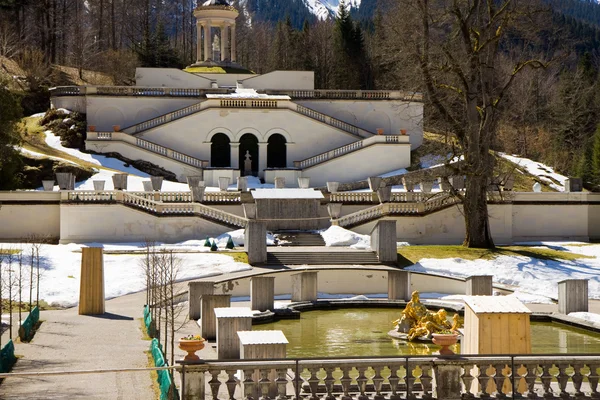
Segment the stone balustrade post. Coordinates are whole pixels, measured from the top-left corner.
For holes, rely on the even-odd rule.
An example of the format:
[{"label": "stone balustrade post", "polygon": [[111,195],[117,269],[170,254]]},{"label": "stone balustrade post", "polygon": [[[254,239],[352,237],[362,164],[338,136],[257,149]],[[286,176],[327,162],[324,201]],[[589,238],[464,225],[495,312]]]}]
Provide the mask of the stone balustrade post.
[{"label": "stone balustrade post", "polygon": [[274,285],[275,277],[263,277],[259,276],[250,278],[250,292],[251,309],[261,311],[274,310]]},{"label": "stone balustrade post", "polygon": [[559,314],[568,314],[572,312],[589,312],[588,299],[588,280],[582,279],[570,279],[558,282],[558,298]]},{"label": "stone balustrade post", "polygon": [[371,232],[371,249],[376,252],[380,262],[387,264],[397,265],[396,223],[396,220],[382,220],[377,222],[377,223]]},{"label": "stone balustrade post", "polygon": [[214,290],[215,282],[211,281],[193,281],[188,283],[188,311],[189,319],[198,320],[201,316],[201,297],[204,295],[210,295],[214,294],[215,288]]},{"label": "stone balustrade post", "polygon": [[205,389],[206,383],[205,374],[208,370],[208,366],[204,364],[203,360],[195,362],[188,362],[181,360],[175,362],[183,367],[180,372],[180,378],[182,385],[181,392],[182,400],[205,400]]},{"label": "stone balustrade post", "polygon": [[291,275],[292,285],[292,295],[291,302],[301,302],[305,301],[314,302],[318,300],[318,272],[312,271],[305,271],[298,274]]},{"label": "stone balustrade post", "polygon": [[266,223],[261,221],[253,220],[249,219],[245,231],[245,249],[248,255],[248,261],[250,265],[261,265],[266,263],[267,259],[266,229]]},{"label": "stone balustrade post", "polygon": [[465,291],[466,295],[481,296],[493,296],[493,288],[492,284],[493,276],[489,275],[478,275],[476,276],[471,276],[466,278],[466,289]]},{"label": "stone balustrade post", "polygon": [[436,359],[434,362],[434,374],[436,394],[436,398],[442,400],[462,400],[462,378],[461,380],[462,370],[461,366],[458,362]]},{"label": "stone balustrade post", "polygon": [[209,341],[217,338],[217,323],[214,311],[217,308],[221,308],[230,307],[231,301],[231,295],[218,294],[204,294],[200,299],[201,318],[200,322],[201,330],[201,336]]},{"label": "stone balustrade post", "polygon": [[401,270],[397,271],[388,271],[388,300],[400,300],[409,301],[411,297],[411,273],[408,271],[404,271]]}]

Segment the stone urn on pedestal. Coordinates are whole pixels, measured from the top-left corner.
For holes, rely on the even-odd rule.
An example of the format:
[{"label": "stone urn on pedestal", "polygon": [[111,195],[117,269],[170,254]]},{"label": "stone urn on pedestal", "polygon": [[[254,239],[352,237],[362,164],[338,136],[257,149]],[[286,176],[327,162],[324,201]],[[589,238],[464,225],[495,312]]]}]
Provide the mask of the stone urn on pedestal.
[{"label": "stone urn on pedestal", "polygon": [[204,348],[205,344],[205,339],[200,336],[194,336],[190,335],[180,339],[178,342],[178,345],[180,349],[189,353],[185,356],[183,361],[188,362],[196,362],[201,359],[195,353],[200,350]]},{"label": "stone urn on pedestal", "polygon": [[457,343],[458,339],[458,334],[454,333],[432,333],[432,340],[434,344],[441,346],[440,352],[439,350],[440,355],[452,355],[456,354],[448,347]]}]

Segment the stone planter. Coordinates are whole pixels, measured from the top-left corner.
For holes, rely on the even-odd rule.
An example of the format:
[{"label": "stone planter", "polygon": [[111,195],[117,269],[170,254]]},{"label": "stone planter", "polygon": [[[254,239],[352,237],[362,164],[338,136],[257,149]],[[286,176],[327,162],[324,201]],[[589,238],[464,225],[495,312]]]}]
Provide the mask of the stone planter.
[{"label": "stone planter", "polygon": [[299,188],[305,189],[309,188],[310,180],[310,178],[306,177],[304,178],[298,178],[298,184]]},{"label": "stone planter", "polygon": [[369,187],[372,192],[377,192],[380,187],[381,187],[382,179],[381,177],[369,177],[368,179],[368,183]]},{"label": "stone planter", "polygon": [[74,190],[75,176],[71,173],[62,173],[58,172],[60,173],[56,173],[56,179],[58,183],[60,191],[61,190]]},{"label": "stone planter", "polygon": [[218,182],[220,191],[227,191],[229,186],[230,180],[230,178],[228,177],[219,177]]},{"label": "stone planter", "polygon": [[160,191],[162,187],[162,183],[164,178],[161,176],[153,176],[149,179],[151,179],[152,187],[154,191]]},{"label": "stone planter", "polygon": [[246,176],[242,177],[238,177],[237,180],[237,190],[243,192],[247,192],[248,190],[248,177]]},{"label": "stone planter", "polygon": [[405,135],[407,134],[407,130],[405,129],[401,129],[400,131],[401,135]]},{"label": "stone planter", "polygon": [[332,219],[338,219],[341,214],[342,207],[343,203],[328,203],[327,208],[329,215]]},{"label": "stone planter", "polygon": [[338,191],[339,183],[340,182],[326,182],[327,187],[327,191],[330,193],[335,193]]},{"label": "stone planter", "polygon": [[254,203],[245,203],[243,204],[242,204],[244,212],[245,218],[250,219],[255,219],[256,217],[256,204]]},{"label": "stone planter", "polygon": [[112,176],[113,183],[115,191],[116,190],[126,190],[127,188],[127,182],[128,174],[124,173],[120,174],[116,174]]},{"label": "stone planter", "polygon": [[103,191],[105,186],[105,181],[103,180],[94,180],[93,182],[93,186],[95,191]]},{"label": "stone planter", "polygon": [[387,203],[391,201],[392,186],[386,186],[382,187],[377,190],[377,194],[379,198],[380,203]]},{"label": "stone planter", "polygon": [[42,183],[44,192],[45,191],[53,191],[54,186],[55,182],[54,180],[43,180]]},{"label": "stone planter", "polygon": [[153,192],[153,188],[152,183],[151,181],[144,181],[142,182],[143,186],[144,192]]},{"label": "stone planter", "polygon": [[114,132],[116,132],[120,131],[120,125],[113,125],[112,127]]},{"label": "stone planter", "polygon": [[420,183],[420,188],[422,193],[431,193],[431,192],[433,188],[433,182],[431,181],[424,181]]},{"label": "stone planter", "polygon": [[439,350],[440,355],[452,355],[456,354],[448,347],[457,343],[458,339],[458,334],[439,334],[434,333],[432,336],[433,343],[437,345],[441,346],[440,352]]},{"label": "stone planter", "polygon": [[96,130],[96,126],[94,125],[88,125],[88,131],[93,132],[97,131]]},{"label": "stone planter", "polygon": [[274,180],[274,185],[276,189],[281,189],[285,188],[285,177],[275,177]]},{"label": "stone planter", "polygon": [[188,184],[189,187],[191,188],[195,186],[204,186],[203,176],[199,175],[197,176],[186,176],[186,180]]},{"label": "stone planter", "polygon": [[205,339],[199,340],[190,340],[180,339],[178,343],[180,349],[189,353],[185,356],[183,361],[188,362],[196,362],[201,359],[194,353],[205,347]]}]

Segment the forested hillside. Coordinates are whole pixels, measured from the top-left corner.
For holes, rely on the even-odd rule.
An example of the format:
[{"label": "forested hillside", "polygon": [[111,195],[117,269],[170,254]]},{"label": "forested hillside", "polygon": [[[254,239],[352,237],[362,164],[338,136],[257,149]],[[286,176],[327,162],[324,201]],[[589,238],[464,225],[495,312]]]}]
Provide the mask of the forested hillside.
[{"label": "forested hillside", "polygon": [[[47,88],[59,84],[98,84],[100,76],[103,83],[132,84],[136,66],[182,68],[195,62],[196,37],[193,0],[0,0],[0,57],[0,76],[22,105],[25,114],[42,111],[48,104]],[[600,183],[600,131],[596,129],[600,120],[600,92],[598,88],[598,71],[600,63],[600,5],[590,0],[543,0],[543,12],[547,17],[545,24],[525,30],[511,32],[498,44],[503,57],[499,68],[507,68],[519,57],[541,60],[545,67],[524,71],[506,95],[510,97],[509,105],[498,122],[498,131],[493,144],[495,149],[513,152],[547,162],[566,174],[582,174],[591,183]],[[358,10],[343,6],[337,18],[319,19],[307,9],[303,0],[242,0],[233,3],[241,7],[237,32],[238,62],[259,74],[275,70],[314,70],[316,88],[351,89],[404,89],[426,92],[418,60],[411,56],[408,40],[402,39],[410,28],[411,10],[399,6],[401,0],[361,0]],[[425,129],[440,130],[437,112],[427,103]],[[2,60],[18,65],[17,70]]]}]

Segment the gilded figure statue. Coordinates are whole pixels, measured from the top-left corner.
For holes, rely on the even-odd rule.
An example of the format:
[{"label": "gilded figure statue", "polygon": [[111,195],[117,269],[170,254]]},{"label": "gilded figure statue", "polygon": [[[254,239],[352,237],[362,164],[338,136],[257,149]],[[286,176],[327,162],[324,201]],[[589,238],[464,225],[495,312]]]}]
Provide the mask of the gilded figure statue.
[{"label": "gilded figure statue", "polygon": [[460,317],[455,313],[451,323],[448,319],[446,310],[441,309],[436,312],[429,311],[420,301],[418,291],[413,291],[410,301],[402,312],[401,318],[393,322],[396,326],[397,331],[406,334],[409,341],[422,337],[431,338],[432,334],[447,331],[457,331],[460,327]]}]

